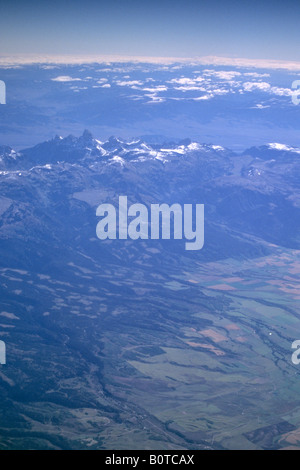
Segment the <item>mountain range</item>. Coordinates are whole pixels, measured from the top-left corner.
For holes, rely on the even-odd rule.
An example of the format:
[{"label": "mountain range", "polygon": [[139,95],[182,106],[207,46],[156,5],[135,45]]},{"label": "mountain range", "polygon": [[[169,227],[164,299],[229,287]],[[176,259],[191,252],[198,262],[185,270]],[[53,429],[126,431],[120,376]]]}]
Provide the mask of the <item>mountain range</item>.
[{"label": "mountain range", "polygon": [[[274,142],[237,153],[215,144],[203,144],[189,140],[155,143],[139,139],[128,142],[112,137],[105,141],[96,140],[88,130],[81,137],[59,137],[19,151],[0,145],[0,277],[0,338],[7,344],[7,365],[0,368],[1,411],[0,448],[163,448],[287,448],[298,428],[291,416],[299,413],[294,365],[290,363],[290,345],[298,328],[296,301],[299,272],[300,226],[300,149]],[[126,195],[130,203],[205,204],[205,247],[199,252],[187,252],[179,240],[99,240],[96,236],[96,207],[103,203],[117,204],[120,195]],[[274,415],[274,405],[281,411]]]}]

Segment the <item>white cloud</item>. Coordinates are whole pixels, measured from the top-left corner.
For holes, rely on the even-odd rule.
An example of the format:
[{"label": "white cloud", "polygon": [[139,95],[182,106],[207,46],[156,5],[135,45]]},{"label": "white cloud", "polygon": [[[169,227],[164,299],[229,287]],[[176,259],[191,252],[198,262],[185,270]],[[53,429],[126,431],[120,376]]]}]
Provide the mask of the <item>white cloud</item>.
[{"label": "white cloud", "polygon": [[179,87],[174,87],[175,90],[186,92],[187,91],[205,91],[207,90],[203,87],[191,86],[181,86]]},{"label": "white cloud", "polygon": [[150,98],[150,101],[146,102],[149,103],[161,103],[165,101],[167,101],[163,98],[159,97],[155,94],[154,93],[152,94],[145,94],[146,97]]},{"label": "white cloud", "polygon": [[69,76],[59,76],[50,80],[53,80],[51,81],[62,82],[69,82],[78,81],[82,81],[82,79],[78,78],[73,78]]},{"label": "white cloud", "polygon": [[58,66],[56,65],[43,65],[39,67],[44,70],[49,70],[58,68]]},{"label": "white cloud", "polygon": [[241,76],[241,73],[236,71],[218,71],[210,70],[206,70],[202,73],[205,75],[213,76],[219,79],[224,80],[231,80],[235,78],[236,77]]},{"label": "white cloud", "polygon": [[169,81],[168,82],[168,83],[182,85],[195,85],[197,80],[185,77],[181,77],[183,78],[176,78]]},{"label": "white cloud", "polygon": [[[213,94],[218,95],[222,95],[230,93],[230,90],[229,89],[219,88],[215,88],[212,90]],[[235,93],[234,91],[233,93]]]},{"label": "white cloud", "polygon": [[141,57],[131,56],[79,55],[68,56],[62,55],[39,55],[28,54],[19,56],[2,56],[0,59],[0,65],[5,66],[29,64],[64,64],[96,64],[94,63],[110,65],[111,62],[118,63],[124,63],[133,62],[134,65],[143,63],[154,64],[164,64],[175,65],[175,63],[198,65],[208,65],[240,67],[248,67],[268,69],[280,69],[300,71],[300,62],[292,61],[255,59],[235,58],[230,58],[210,56],[196,58],[168,57]]},{"label": "white cloud", "polygon": [[270,108],[270,105],[257,104],[257,105],[251,108],[252,109],[263,109]]},{"label": "white cloud", "polygon": [[291,89],[277,87],[275,86],[272,87],[269,83],[265,82],[245,82],[243,85],[244,90],[248,92],[251,92],[255,90],[258,90],[279,96],[291,96],[293,92]]},{"label": "white cloud", "polygon": [[143,88],[143,91],[154,92],[152,93],[167,91],[168,89],[168,87],[164,86],[155,86],[157,87],[147,88]]},{"label": "white cloud", "polygon": [[115,156],[109,160],[111,161],[109,162],[116,163],[117,163],[121,165],[122,166],[126,165],[125,164],[125,160],[121,157],[119,156]]},{"label": "white cloud", "polygon": [[262,74],[254,72],[250,72],[252,73],[244,73],[244,76],[247,76],[255,78],[261,78],[270,77],[270,74],[266,73]]},{"label": "white cloud", "polygon": [[271,91],[272,93],[278,96],[291,96],[293,92],[293,90],[285,88],[273,87],[272,86]]},{"label": "white cloud", "polygon": [[130,81],[116,81],[117,85],[122,86],[127,86],[131,87],[135,85],[143,85],[143,82],[139,80],[134,80]]},{"label": "white cloud", "polygon": [[71,88],[70,86],[70,90],[72,90],[74,92],[79,92],[81,90],[86,90],[89,88],[87,87],[82,87],[72,86]]},{"label": "white cloud", "polygon": [[213,94],[208,94],[210,95],[204,95],[200,97],[194,98],[192,99],[195,101],[209,100],[209,99],[213,98]]},{"label": "white cloud", "polygon": [[243,83],[243,85],[244,90],[247,91],[252,92],[250,91],[257,90],[264,91],[266,92],[271,90],[271,86],[269,83],[265,82],[247,82]]}]

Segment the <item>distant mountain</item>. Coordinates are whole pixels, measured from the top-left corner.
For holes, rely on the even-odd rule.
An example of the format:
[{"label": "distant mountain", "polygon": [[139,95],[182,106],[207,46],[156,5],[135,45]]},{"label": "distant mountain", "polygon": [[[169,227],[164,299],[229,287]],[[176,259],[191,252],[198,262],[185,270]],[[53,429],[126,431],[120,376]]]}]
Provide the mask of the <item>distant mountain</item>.
[{"label": "distant mountain", "polygon": [[[2,227],[14,231],[15,220],[11,213],[16,207],[28,214],[26,220],[32,219],[35,213],[41,213],[41,217],[34,218],[29,228],[36,243],[35,225],[46,231],[48,238],[52,232],[55,239],[63,235],[54,234],[58,227],[47,225],[51,219],[59,221],[62,231],[68,230],[82,218],[92,237],[94,233],[95,209],[102,202],[116,202],[119,195],[127,195],[132,202],[155,203],[204,203],[206,207],[206,247],[201,256],[216,258],[246,254],[255,255],[258,251],[267,249],[264,243],[251,242],[251,237],[258,237],[264,241],[292,247],[299,247],[299,195],[300,156],[297,150],[276,144],[250,149],[240,155],[217,145],[202,144],[188,140],[160,145],[151,145],[140,140],[126,142],[114,137],[104,142],[96,139],[86,130],[80,138],[69,136],[65,138],[58,137],[17,153],[8,147],[0,147],[1,163],[1,197],[11,201],[10,209],[2,215]],[[65,228],[66,217],[71,217]]]},{"label": "distant mountain", "polygon": [[296,155],[300,155],[300,149],[296,147],[289,146],[284,144],[276,143],[270,143],[270,144],[257,147],[253,147],[245,151],[243,155],[250,155],[257,158],[267,160],[273,159],[277,160],[287,161],[295,159]]},{"label": "distant mountain", "polygon": [[71,135],[65,138],[57,136],[53,139],[35,146],[31,148],[20,151],[16,160],[16,153],[9,147],[0,147],[0,151],[4,158],[2,168],[13,166],[17,169],[27,169],[34,165],[56,164],[61,162],[70,163],[74,163],[86,160],[96,160],[106,156],[105,162],[117,155],[124,157],[126,161],[136,160],[136,158],[159,159],[163,160],[167,153],[173,158],[179,155],[190,154],[196,151],[228,152],[220,146],[209,145],[202,145],[192,142],[188,139],[176,143],[150,144],[138,139],[130,142],[123,141],[113,136],[104,142],[94,139],[91,133],[86,130],[81,137],[77,138]]}]

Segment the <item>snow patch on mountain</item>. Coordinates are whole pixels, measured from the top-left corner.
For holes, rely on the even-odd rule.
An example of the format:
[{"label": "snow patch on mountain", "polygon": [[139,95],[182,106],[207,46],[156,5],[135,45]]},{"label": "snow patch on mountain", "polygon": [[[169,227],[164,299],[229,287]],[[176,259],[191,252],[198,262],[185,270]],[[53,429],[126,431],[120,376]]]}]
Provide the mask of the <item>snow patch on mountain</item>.
[{"label": "snow patch on mountain", "polygon": [[289,146],[284,144],[276,143],[269,143],[268,146],[270,149],[275,150],[295,153],[300,154],[300,148],[297,148]]}]

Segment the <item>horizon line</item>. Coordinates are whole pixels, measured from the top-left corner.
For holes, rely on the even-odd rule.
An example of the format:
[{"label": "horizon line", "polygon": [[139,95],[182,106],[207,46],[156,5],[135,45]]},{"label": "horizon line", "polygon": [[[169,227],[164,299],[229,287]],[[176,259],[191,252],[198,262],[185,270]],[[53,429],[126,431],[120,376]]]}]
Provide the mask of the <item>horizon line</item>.
[{"label": "horizon line", "polygon": [[294,61],[277,60],[271,59],[255,59],[217,56],[185,57],[173,57],[122,55],[85,55],[63,54],[59,55],[21,54],[12,54],[8,56],[0,55],[0,67],[9,67],[27,65],[74,65],[93,64],[125,63],[129,62],[168,65],[179,63],[190,65],[205,65],[224,66],[245,67],[267,69],[281,69],[293,71],[300,71],[300,62]]}]

